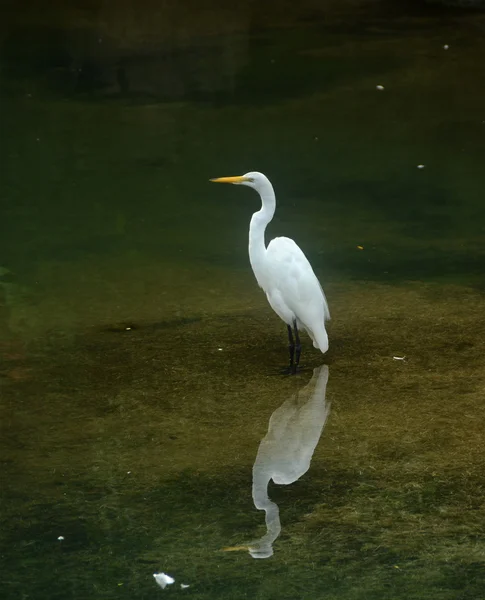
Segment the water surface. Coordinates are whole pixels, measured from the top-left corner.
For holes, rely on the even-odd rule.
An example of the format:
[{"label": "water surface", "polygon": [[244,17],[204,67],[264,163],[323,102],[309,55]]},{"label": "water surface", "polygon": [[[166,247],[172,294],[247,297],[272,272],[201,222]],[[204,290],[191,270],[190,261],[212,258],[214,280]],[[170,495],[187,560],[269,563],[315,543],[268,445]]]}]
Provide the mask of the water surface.
[{"label": "water surface", "polygon": [[[322,18],[280,27],[243,26],[156,43],[151,52],[127,49],[84,60],[76,45],[50,42],[44,55],[38,37],[9,36],[2,58],[2,98],[0,284],[3,560],[2,593],[5,599],[153,598],[158,594],[185,594],[198,599],[485,599],[484,482],[484,323],[483,319],[485,75],[483,69],[485,22],[480,14],[428,12],[394,16],[374,10],[368,14]],[[246,257],[248,221],[259,201],[251,190],[208,184],[209,177],[241,174],[250,170],[264,171],[273,181],[279,206],[269,234],[292,236],[308,255],[325,288],[332,314],[329,354],[322,356],[304,339],[303,371],[293,378],[278,374],[286,359],[285,329],[258,290]],[[254,489],[253,470],[267,475],[266,508]],[[162,592],[151,575],[160,570],[174,576],[177,582]],[[279,486],[270,481],[268,464],[279,464]],[[266,535],[263,553],[247,551]],[[314,383],[322,372],[329,378],[325,387]]]}]

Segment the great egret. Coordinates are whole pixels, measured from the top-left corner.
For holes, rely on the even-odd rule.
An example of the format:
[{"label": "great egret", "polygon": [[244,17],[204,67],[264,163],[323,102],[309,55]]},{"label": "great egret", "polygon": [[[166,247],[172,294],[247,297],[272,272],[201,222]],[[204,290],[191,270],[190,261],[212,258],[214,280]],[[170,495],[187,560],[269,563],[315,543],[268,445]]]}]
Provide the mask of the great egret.
[{"label": "great egret", "polygon": [[211,179],[212,182],[229,183],[248,186],[256,190],[261,198],[262,208],[252,215],[249,231],[249,252],[250,262],[258,284],[264,291],[271,306],[278,316],[287,324],[290,359],[290,372],[295,373],[300,360],[301,348],[299,329],[305,329],[312,339],[314,347],[325,353],[328,349],[328,337],[325,327],[325,320],[331,319],[324,292],[305,254],[292,239],[285,237],[274,238],[266,248],[265,241],[265,229],[274,216],[276,204],[274,189],[268,178],[260,172],[249,172],[242,176],[226,177]]}]

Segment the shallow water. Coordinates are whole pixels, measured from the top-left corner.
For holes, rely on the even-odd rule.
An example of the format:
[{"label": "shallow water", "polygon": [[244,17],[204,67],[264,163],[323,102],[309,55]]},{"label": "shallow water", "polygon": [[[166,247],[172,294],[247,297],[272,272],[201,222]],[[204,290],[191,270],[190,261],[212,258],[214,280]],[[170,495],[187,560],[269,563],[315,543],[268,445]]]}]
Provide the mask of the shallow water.
[{"label": "shallow water", "polygon": [[[11,35],[2,48],[2,96],[0,284],[0,361],[2,444],[2,598],[151,598],[159,594],[185,594],[198,599],[485,599],[484,322],[483,318],[485,99],[483,14],[432,11],[395,15],[375,10],[356,17],[352,12],[270,27],[240,27],[189,37],[170,54],[158,47],[149,54],[125,49],[123,62],[107,53],[89,68],[71,48],[71,63],[56,44],[47,53],[36,36]],[[324,286],[332,312],[329,353],[322,357],[305,337],[302,372],[293,378],[279,375],[287,354],[285,329],[258,290],[247,260],[247,228],[259,200],[251,190],[211,185],[207,179],[258,169],[273,180],[279,205],[269,235],[291,235],[307,253]],[[162,592],[151,575],[162,570],[177,581]]]}]

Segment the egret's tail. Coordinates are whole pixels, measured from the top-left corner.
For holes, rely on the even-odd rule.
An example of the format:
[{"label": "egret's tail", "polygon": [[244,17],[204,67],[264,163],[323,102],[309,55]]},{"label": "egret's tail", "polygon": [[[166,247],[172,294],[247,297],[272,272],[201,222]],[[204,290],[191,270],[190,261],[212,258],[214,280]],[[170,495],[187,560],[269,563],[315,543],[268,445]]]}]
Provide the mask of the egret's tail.
[{"label": "egret's tail", "polygon": [[323,327],[317,331],[312,331],[311,336],[313,340],[313,344],[315,348],[320,350],[323,353],[327,353],[329,346],[328,336],[326,331],[324,327]]}]

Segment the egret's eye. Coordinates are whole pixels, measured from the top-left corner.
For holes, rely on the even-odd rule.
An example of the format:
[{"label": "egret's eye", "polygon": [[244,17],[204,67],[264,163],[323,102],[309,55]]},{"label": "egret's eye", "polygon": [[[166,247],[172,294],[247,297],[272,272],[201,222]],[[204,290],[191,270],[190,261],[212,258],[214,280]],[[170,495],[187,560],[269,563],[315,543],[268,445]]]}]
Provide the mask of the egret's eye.
[{"label": "egret's eye", "polygon": [[254,182],[254,178],[247,178],[247,181],[252,183]]}]

